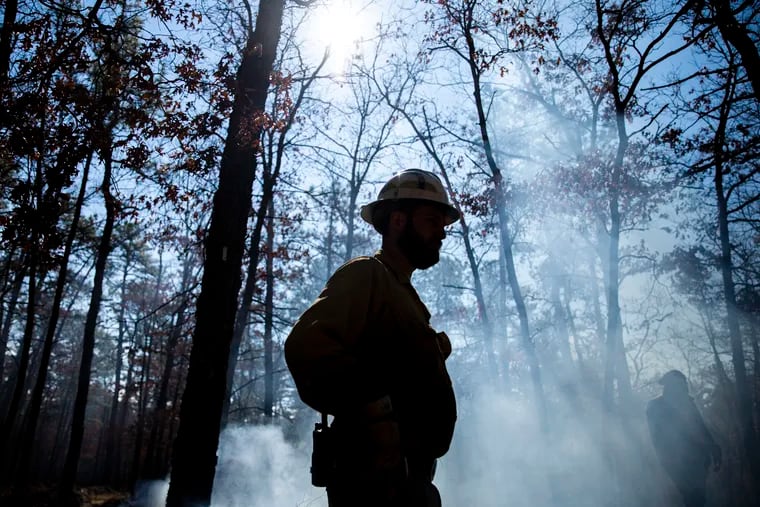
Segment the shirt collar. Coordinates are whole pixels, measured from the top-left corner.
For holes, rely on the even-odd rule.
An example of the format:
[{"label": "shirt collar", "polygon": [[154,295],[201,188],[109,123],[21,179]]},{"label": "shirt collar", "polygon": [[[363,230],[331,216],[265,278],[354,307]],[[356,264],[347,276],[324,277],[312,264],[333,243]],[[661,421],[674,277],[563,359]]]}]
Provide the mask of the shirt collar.
[{"label": "shirt collar", "polygon": [[382,249],[380,249],[373,255],[392,271],[398,280],[402,283],[411,284],[410,277],[405,275],[399,267],[388,255],[384,253]]}]

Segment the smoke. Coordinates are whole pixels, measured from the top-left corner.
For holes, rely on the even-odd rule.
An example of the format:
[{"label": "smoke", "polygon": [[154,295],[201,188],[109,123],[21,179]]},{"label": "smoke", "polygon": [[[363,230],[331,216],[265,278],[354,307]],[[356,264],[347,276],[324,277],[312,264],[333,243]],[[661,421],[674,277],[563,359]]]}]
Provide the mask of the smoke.
[{"label": "smoke", "polygon": [[522,403],[512,403],[505,397],[485,390],[460,404],[460,415],[451,451],[440,462],[436,482],[447,505],[464,506],[470,504],[485,507],[511,505],[547,505],[546,493],[549,489],[545,475],[537,470],[544,461],[538,448],[534,446],[538,432],[538,423]]},{"label": "smoke", "polygon": [[533,402],[518,393],[497,393],[486,386],[460,404],[460,417],[451,451],[440,462],[437,482],[446,506],[476,505],[480,507],[525,506],[540,507],[557,506],[600,506],[598,495],[600,460],[597,445],[588,438],[590,433],[567,419],[561,429],[553,427],[550,432],[543,432]]},{"label": "smoke", "polygon": [[212,507],[242,507],[263,506],[322,507],[327,505],[325,490],[311,487],[309,470],[310,464],[310,448],[297,448],[285,441],[281,428],[271,426],[265,427],[244,427],[229,429],[223,435],[220,453],[220,464],[217,471],[212,500]]},{"label": "smoke", "polygon": [[[309,445],[299,446],[286,442],[281,429],[274,426],[252,426],[227,429],[220,438],[219,459],[212,498],[212,507],[276,507],[327,507],[326,490],[312,487],[310,481],[310,441],[304,440]],[[168,487],[168,481],[147,481],[138,485],[134,497],[123,507],[164,507]]]},{"label": "smoke", "polygon": [[142,481],[136,485],[134,495],[123,507],[164,507],[165,501],[168,490],[168,481]]},{"label": "smoke", "polygon": [[494,387],[493,383],[479,382],[469,392],[459,389],[459,418],[451,450],[440,460],[435,482],[440,489],[445,507],[466,507],[474,504],[480,507],[595,507],[612,504],[620,506],[649,505],[655,506],[678,505],[668,502],[669,484],[654,456],[648,436],[643,410],[637,409],[623,417],[613,416],[604,412],[595,396],[571,390],[565,393],[554,389],[547,389],[547,427],[542,427],[530,388],[527,392]]},{"label": "smoke", "polygon": [[[629,427],[624,431],[612,424],[590,403],[574,400],[554,401],[550,407],[549,431],[542,430],[532,398],[521,393],[497,391],[482,385],[470,393],[459,393],[459,418],[451,450],[439,461],[435,482],[441,492],[444,507],[503,507],[596,507],[615,497],[617,505],[668,505],[663,500],[663,483],[656,464],[643,459],[643,466],[630,466],[630,456],[640,451],[640,456],[651,455],[639,421],[628,421]],[[327,507],[325,489],[311,487],[309,473],[311,446],[310,434],[305,434],[295,443],[287,440],[278,426],[233,427],[223,433],[220,444],[220,456],[212,501],[212,507]],[[129,505],[136,507],[163,507],[167,488],[166,482],[141,484],[140,492]],[[615,476],[626,478],[624,485],[614,480]],[[633,433],[639,434],[642,439],[630,439]]]}]

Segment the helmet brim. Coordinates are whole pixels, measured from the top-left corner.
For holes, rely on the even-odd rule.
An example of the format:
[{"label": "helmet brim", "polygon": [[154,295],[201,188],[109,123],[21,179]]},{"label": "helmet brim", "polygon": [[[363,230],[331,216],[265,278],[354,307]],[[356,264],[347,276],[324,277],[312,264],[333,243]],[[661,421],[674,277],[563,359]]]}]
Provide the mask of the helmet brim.
[{"label": "helmet brim", "polygon": [[[415,198],[414,200],[424,201],[441,207],[444,211],[446,216],[445,225],[450,225],[459,220],[461,215],[459,211],[451,205],[435,200],[420,198]],[[360,217],[367,223],[374,226],[373,220],[372,220],[376,206],[382,203],[393,202],[386,199],[381,200],[376,200],[365,205],[360,208]],[[397,199],[401,201],[405,199]]]}]

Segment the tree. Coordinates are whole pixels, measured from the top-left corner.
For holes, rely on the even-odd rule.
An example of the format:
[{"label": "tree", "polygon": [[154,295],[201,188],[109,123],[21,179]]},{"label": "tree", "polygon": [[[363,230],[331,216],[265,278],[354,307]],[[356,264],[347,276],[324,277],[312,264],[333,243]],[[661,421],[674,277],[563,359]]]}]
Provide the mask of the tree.
[{"label": "tree", "polygon": [[[111,182],[113,163],[113,130],[118,119],[114,118],[101,118],[97,127],[102,144],[98,148],[99,156],[104,163],[103,180],[101,187],[106,215],[97,254],[93,284],[84,332],[82,348],[82,355],[71,427],[71,433],[67,455],[59,490],[64,500],[72,494],[75,482],[84,433],[85,415],[89,391],[90,378],[95,342],[95,336],[102,297],[103,283],[108,257],[112,248],[111,238],[118,208],[118,204],[111,190]],[[104,67],[103,100],[103,111],[115,110],[116,97],[114,84],[111,80],[118,78],[118,71],[114,64],[115,53],[113,47],[105,45],[106,59]]]},{"label": "tree", "polygon": [[293,78],[281,77],[275,90],[274,110],[271,114],[271,118],[277,118],[278,114],[284,114],[285,118],[277,121],[265,131],[266,156],[262,159],[262,191],[250,240],[246,278],[235,320],[235,326],[231,344],[227,380],[226,395],[224,401],[222,426],[226,426],[236,364],[243,336],[248,324],[250,309],[258,278],[257,273],[260,257],[262,230],[267,222],[267,217],[271,218],[267,211],[273,201],[275,190],[284,160],[287,143],[287,136],[295,121],[308,92],[327,60],[328,53],[324,57],[309,77],[303,78],[296,100],[291,102],[290,95]]},{"label": "tree", "polygon": [[205,242],[205,262],[200,294],[197,301],[196,322],[186,387],[182,399],[179,430],[174,445],[171,480],[167,501],[167,507],[198,505],[209,505],[216,466],[216,458],[226,384],[230,344],[233,336],[248,215],[251,205],[251,190],[260,147],[261,121],[266,102],[269,82],[280,34],[284,4],[282,0],[260,1],[255,30],[249,31],[236,79],[236,92],[220,167],[219,186],[215,195],[210,225]]},{"label": "tree", "polygon": [[730,0],[705,0],[694,2],[695,20],[697,26],[716,26],[724,41],[732,46],[741,57],[741,63],[749,78],[756,100],[760,100],[760,56],[756,31],[751,28],[753,18],[757,16],[757,7],[752,1],[743,1],[734,6]]},{"label": "tree", "polygon": [[[415,119],[408,110],[413,93],[417,78],[415,69],[408,69],[408,75],[404,78],[395,75],[388,81],[381,82],[376,76],[372,76],[374,83],[378,88],[388,106],[404,118],[412,129],[417,138],[433,161],[442,177],[452,201],[453,206],[460,212],[459,224],[472,277],[473,287],[478,309],[478,316],[481,322],[485,352],[487,360],[489,373],[494,382],[498,377],[498,367],[493,344],[493,329],[481,280],[479,264],[471,240],[471,230],[461,204],[459,195],[464,193],[454,191],[448,168],[439,149],[435,144],[435,134],[426,110],[423,105],[419,120]],[[408,92],[409,99],[403,104],[401,98]],[[391,89],[391,83],[399,89]],[[408,83],[410,90],[404,90]],[[395,98],[391,97],[392,92]]]},{"label": "tree", "polygon": [[[482,81],[484,76],[497,70],[503,72],[502,59],[510,53],[541,46],[545,40],[551,40],[555,35],[555,21],[544,20],[541,13],[534,13],[532,18],[525,16],[518,6],[497,4],[484,6],[473,0],[440,2],[442,15],[431,38],[431,46],[449,50],[463,62],[469,75],[480,145],[491,179],[493,204],[498,218],[499,232],[509,284],[518,316],[521,340],[529,364],[536,405],[542,427],[548,431],[547,409],[539,363],[536,353],[527,308],[515,265],[512,246],[513,242],[507,214],[507,182],[500,166],[496,159],[491,141],[487,102]],[[507,36],[499,41],[499,27],[503,24],[513,27]],[[515,38],[515,48],[509,46],[511,37]]]},{"label": "tree", "polygon": [[[716,69],[700,69],[699,76],[705,86],[687,103],[682,105],[685,114],[696,118],[695,123],[700,126],[692,133],[681,131],[671,132],[670,140],[684,156],[689,156],[692,163],[683,173],[687,181],[698,181],[701,188],[709,188],[710,200],[714,199],[715,213],[707,218],[707,240],[715,245],[710,254],[721,278],[720,298],[725,310],[725,323],[728,333],[735,384],[736,407],[746,459],[755,478],[760,471],[758,457],[758,437],[754,422],[756,389],[747,370],[744,333],[742,322],[746,317],[738,296],[739,281],[749,274],[748,285],[752,284],[751,272],[740,268],[734,259],[745,257],[756,233],[753,227],[760,193],[757,178],[760,173],[753,161],[757,156],[760,137],[758,131],[757,98],[746,92],[750,84],[738,63],[737,53],[730,45],[722,46],[714,39],[707,38],[699,44],[699,48],[715,58]],[[750,339],[750,345],[757,358],[757,347],[754,339]],[[752,334],[752,322],[747,329]]]},{"label": "tree", "polygon": [[22,474],[22,478],[30,478],[29,464],[33,453],[33,445],[43,398],[51,355],[65,289],[69,274],[68,266],[73,246],[78,230],[80,217],[85,199],[88,178],[94,152],[94,146],[89,151],[82,173],[80,188],[74,207],[69,231],[67,235],[61,260],[50,316],[48,320],[40,361],[39,372],[33,388],[32,394],[22,428],[21,445],[21,460],[17,472]]}]

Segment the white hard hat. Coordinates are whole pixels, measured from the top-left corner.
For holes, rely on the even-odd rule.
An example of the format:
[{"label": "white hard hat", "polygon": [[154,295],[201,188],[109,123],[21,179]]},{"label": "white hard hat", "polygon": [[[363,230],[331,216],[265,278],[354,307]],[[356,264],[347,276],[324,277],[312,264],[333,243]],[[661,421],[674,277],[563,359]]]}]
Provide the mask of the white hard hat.
[{"label": "white hard hat", "polygon": [[419,169],[407,169],[396,174],[382,187],[376,200],[361,207],[361,216],[364,221],[373,225],[373,217],[375,209],[381,203],[408,199],[429,201],[443,205],[446,215],[446,226],[460,219],[460,212],[450,204],[447,194],[441,181],[434,173]]}]

